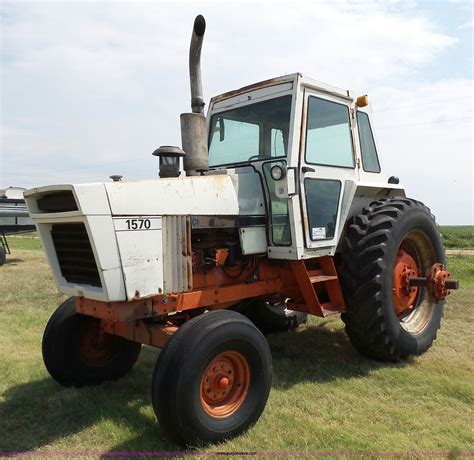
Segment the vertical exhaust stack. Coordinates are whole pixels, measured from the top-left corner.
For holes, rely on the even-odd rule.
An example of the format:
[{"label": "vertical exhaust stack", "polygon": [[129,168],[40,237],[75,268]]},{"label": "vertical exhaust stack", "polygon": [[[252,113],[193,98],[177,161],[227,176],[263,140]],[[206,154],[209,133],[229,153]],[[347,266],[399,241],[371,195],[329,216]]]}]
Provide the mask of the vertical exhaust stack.
[{"label": "vertical exhaust stack", "polygon": [[181,125],[181,130],[182,146],[185,153],[184,162],[184,168],[186,175],[191,176],[199,175],[200,172],[208,170],[208,145],[206,123],[206,118],[204,114],[204,101],[202,89],[201,70],[201,65],[200,60],[202,44],[206,26],[205,19],[201,14],[195,18],[189,53],[189,67],[191,94],[191,101],[192,113],[184,113],[180,115]]}]

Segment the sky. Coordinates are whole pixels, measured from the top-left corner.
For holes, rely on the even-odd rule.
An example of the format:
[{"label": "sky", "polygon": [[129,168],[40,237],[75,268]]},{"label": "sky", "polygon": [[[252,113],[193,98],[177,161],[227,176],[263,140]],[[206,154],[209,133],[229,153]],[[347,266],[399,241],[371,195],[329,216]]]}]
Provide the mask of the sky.
[{"label": "sky", "polygon": [[157,177],[158,161],[150,153],[161,145],[180,145],[179,113],[190,111],[187,51],[194,17],[201,12],[208,22],[202,55],[204,95],[207,101],[214,95],[272,77],[298,72],[323,82],[370,96],[373,113],[373,126],[384,174],[399,176],[409,196],[427,203],[441,225],[474,224],[473,175],[473,2],[453,1],[286,1],[235,2],[81,1],[0,1],[1,98],[0,185],[30,187],[47,184],[107,181],[111,174],[121,174],[128,180]]}]

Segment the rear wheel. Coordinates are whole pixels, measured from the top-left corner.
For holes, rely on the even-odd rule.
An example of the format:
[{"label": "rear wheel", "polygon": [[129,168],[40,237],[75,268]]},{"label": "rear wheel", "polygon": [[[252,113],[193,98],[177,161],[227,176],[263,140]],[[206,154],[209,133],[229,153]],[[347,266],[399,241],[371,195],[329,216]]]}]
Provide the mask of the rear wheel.
[{"label": "rear wheel", "polygon": [[0,266],[4,265],[4,264],[6,260],[6,252],[4,248],[0,246]]},{"label": "rear wheel", "polygon": [[99,319],[79,314],[75,311],[74,298],[70,298],[59,306],[50,319],[44,332],[42,345],[43,359],[46,367],[51,376],[63,386],[81,386],[97,384],[103,381],[116,379],[127,373],[134,365],[139,355],[141,348],[141,344],[127,340],[121,337],[104,333],[101,329]]},{"label": "rear wheel", "polygon": [[258,420],[265,406],[270,390],[272,374],[271,354],[267,342],[259,330],[246,318],[237,312],[223,310],[205,313],[186,322],[168,342],[160,354],[154,371],[152,385],[152,399],[155,412],[160,424],[167,434],[181,444],[192,445],[201,442],[218,442],[235,436],[241,433]]},{"label": "rear wheel", "polygon": [[392,198],[376,201],[364,209],[361,215],[356,216],[349,228],[342,252],[344,264],[342,280],[344,287],[347,309],[342,318],[346,325],[346,331],[352,343],[358,351],[372,358],[394,361],[425,352],[432,344],[440,325],[444,302],[435,303],[429,300],[424,287],[411,287],[408,281],[410,277],[426,276],[434,263],[445,263],[445,255],[440,235],[429,209],[420,202],[404,198]]}]

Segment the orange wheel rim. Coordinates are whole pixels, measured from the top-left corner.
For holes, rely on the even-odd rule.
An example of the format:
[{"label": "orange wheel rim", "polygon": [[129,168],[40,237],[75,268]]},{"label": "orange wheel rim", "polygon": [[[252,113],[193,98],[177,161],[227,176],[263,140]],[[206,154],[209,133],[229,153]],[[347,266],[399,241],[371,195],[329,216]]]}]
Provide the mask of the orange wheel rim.
[{"label": "orange wheel rim", "polygon": [[250,381],[250,369],[247,360],[241,353],[234,351],[228,351],[220,354],[213,358],[205,370],[201,379],[200,392],[200,396],[201,404],[205,412],[211,416],[219,418],[226,417],[236,412],[241,406],[247,397]]},{"label": "orange wheel rim", "polygon": [[92,366],[101,366],[111,359],[116,350],[116,341],[114,336],[103,332],[100,326],[100,321],[93,318],[86,318],[81,327],[79,341],[79,355],[81,360],[85,363]]},{"label": "orange wheel rim", "polygon": [[419,291],[419,287],[410,286],[409,282],[411,278],[419,276],[419,269],[414,258],[401,246],[397,253],[393,269],[392,286],[392,295],[393,305],[396,315],[400,316],[412,310]]}]

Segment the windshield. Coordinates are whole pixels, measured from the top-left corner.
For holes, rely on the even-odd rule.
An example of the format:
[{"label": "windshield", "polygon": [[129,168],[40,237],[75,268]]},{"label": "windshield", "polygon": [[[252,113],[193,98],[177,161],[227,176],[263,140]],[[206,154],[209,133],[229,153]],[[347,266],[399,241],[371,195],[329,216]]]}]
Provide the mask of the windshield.
[{"label": "windshield", "polygon": [[231,164],[275,158],[286,157],[288,148],[288,140],[291,106],[291,95],[281,97],[260,102],[212,115],[211,121],[209,147],[209,166],[214,166]]}]

